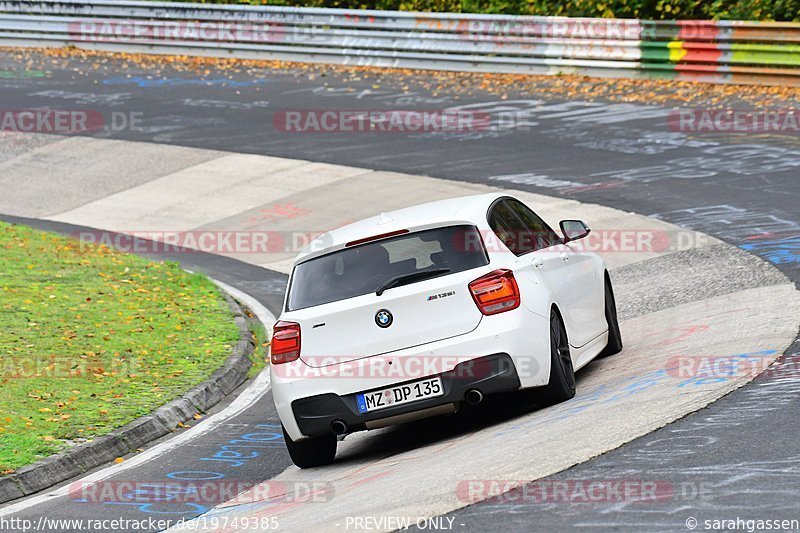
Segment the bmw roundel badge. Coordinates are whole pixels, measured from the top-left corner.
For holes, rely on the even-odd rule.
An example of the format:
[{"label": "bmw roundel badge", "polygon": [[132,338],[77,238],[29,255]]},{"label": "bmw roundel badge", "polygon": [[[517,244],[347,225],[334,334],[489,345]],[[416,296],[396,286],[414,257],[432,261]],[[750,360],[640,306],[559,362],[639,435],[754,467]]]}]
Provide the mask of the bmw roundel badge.
[{"label": "bmw roundel badge", "polygon": [[392,324],[393,320],[393,315],[387,309],[382,309],[376,312],[375,321],[378,326],[382,328],[387,328]]}]

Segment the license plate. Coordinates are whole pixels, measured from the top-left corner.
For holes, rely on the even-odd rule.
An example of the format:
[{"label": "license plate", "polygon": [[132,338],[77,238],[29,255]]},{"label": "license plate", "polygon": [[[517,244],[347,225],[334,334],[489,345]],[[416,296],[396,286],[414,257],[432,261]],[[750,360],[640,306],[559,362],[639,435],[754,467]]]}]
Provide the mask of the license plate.
[{"label": "license plate", "polygon": [[408,384],[392,387],[372,392],[357,395],[357,402],[359,413],[365,413],[415,401],[422,399],[440,396],[444,394],[443,388],[439,377],[435,377]]}]

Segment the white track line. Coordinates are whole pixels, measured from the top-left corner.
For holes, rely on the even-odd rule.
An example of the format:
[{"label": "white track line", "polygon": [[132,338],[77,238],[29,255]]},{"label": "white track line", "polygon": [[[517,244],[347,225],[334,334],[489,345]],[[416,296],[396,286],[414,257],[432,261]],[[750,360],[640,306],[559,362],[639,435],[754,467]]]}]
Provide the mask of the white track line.
[{"label": "white track line", "polygon": [[[224,409],[184,432],[157,445],[121,463],[111,465],[74,481],[84,484],[97,482],[153,460],[217,428],[231,418],[246,410],[267,393],[270,387],[270,372],[262,371],[255,379],[252,384]],[[253,297],[222,282],[212,280],[218,286],[251,309],[269,333],[275,321],[274,315]],[[55,490],[29,497],[0,509],[0,517],[10,515],[51,500],[68,495],[72,482]]]},{"label": "white track line", "polygon": [[268,336],[270,336],[272,326],[276,320],[273,314],[254,297],[220,281],[212,279],[213,282],[232,297],[241,302],[253,312],[259,320],[266,328]]}]

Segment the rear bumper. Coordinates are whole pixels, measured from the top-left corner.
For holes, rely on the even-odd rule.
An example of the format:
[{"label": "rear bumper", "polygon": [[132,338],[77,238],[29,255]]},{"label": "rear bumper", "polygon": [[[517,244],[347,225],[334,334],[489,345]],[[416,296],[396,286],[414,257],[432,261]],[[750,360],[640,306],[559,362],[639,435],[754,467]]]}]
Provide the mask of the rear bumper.
[{"label": "rear bumper", "polygon": [[[348,432],[364,430],[372,422],[429,409],[449,404],[456,404],[464,400],[466,392],[472,389],[480,390],[484,395],[520,389],[520,381],[513,362],[508,354],[494,354],[458,364],[453,370],[439,374],[445,395],[360,414],[356,402],[357,394],[339,395],[330,393],[294,400],[291,405],[294,417],[301,434],[312,437],[331,433],[331,423],[337,420],[343,421],[348,426]],[[418,381],[412,380],[395,385]]]},{"label": "rear bumper", "polygon": [[[273,399],[280,419],[290,437],[295,441],[310,436],[302,431],[296,418],[294,404],[306,399],[321,397],[346,398],[360,393],[384,388],[451,372],[461,363],[499,354],[508,354],[515,368],[516,375],[522,388],[547,385],[550,367],[549,318],[543,317],[521,306],[513,311],[484,317],[476,329],[467,334],[397,351],[319,368],[308,367],[301,359],[288,363],[270,366]],[[354,399],[352,404],[343,404],[347,410],[336,408],[335,413],[356,412]],[[389,416],[388,411],[380,410],[380,417]],[[457,400],[463,399],[463,389]]]}]

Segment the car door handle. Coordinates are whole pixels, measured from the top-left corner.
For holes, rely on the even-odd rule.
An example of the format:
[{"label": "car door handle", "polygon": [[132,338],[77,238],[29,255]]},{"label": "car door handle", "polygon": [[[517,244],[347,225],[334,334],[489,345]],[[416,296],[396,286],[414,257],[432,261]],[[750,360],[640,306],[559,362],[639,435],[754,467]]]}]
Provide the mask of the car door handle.
[{"label": "car door handle", "polygon": [[561,257],[562,261],[567,262],[569,261],[569,255],[563,252],[560,255],[560,259]]}]

